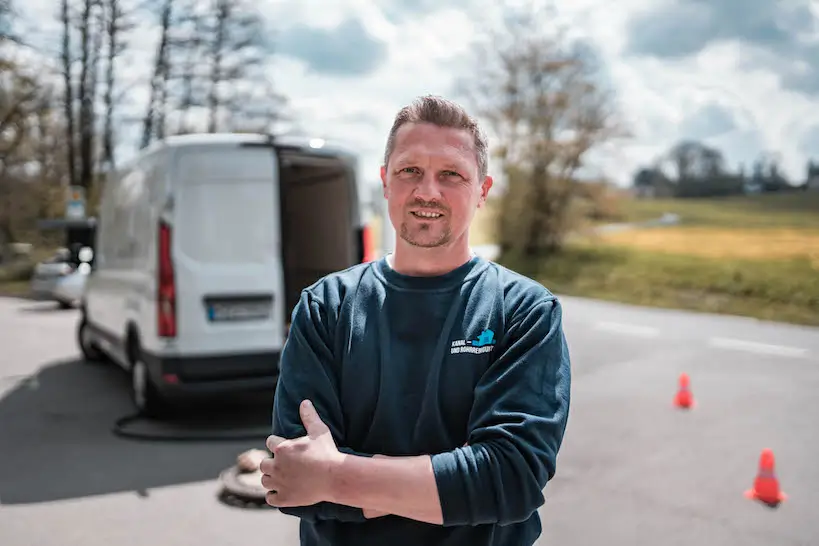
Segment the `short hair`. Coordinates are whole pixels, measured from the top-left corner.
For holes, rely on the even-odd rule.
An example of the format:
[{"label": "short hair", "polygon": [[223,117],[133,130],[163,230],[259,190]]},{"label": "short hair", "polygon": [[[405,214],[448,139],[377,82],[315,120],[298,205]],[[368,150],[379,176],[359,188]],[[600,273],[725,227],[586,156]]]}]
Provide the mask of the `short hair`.
[{"label": "short hair", "polygon": [[396,135],[400,127],[408,123],[428,123],[443,127],[467,130],[473,137],[475,151],[481,182],[488,173],[488,139],[476,119],[469,115],[462,106],[450,100],[438,96],[426,95],[417,98],[398,112],[388,136],[384,158],[384,165],[387,165],[395,146]]}]

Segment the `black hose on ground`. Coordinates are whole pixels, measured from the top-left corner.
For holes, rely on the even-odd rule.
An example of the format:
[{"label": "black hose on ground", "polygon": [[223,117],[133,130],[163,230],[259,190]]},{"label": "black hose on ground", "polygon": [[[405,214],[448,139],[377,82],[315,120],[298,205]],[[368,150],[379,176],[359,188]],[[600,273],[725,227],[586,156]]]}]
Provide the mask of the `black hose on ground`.
[{"label": "black hose on ground", "polygon": [[[183,424],[168,422],[157,421],[138,412],[118,418],[112,428],[112,432],[117,436],[128,439],[162,441],[189,442],[216,441],[259,441],[263,444],[270,432],[269,427],[230,429],[206,430],[185,429]],[[137,427],[130,426],[142,422],[149,426]]]},{"label": "black hose on ground", "polygon": [[[116,436],[128,439],[183,442],[220,441],[229,441],[264,440],[269,433],[269,429],[227,429],[207,431],[194,431],[177,426],[163,430],[163,426],[149,426],[144,428],[128,426],[137,423],[159,423],[138,412],[118,418],[111,429]],[[273,508],[266,503],[264,489],[260,484],[252,485],[242,481],[239,476],[246,473],[235,465],[221,472],[218,478],[221,488],[217,498],[224,504],[239,508]]]}]

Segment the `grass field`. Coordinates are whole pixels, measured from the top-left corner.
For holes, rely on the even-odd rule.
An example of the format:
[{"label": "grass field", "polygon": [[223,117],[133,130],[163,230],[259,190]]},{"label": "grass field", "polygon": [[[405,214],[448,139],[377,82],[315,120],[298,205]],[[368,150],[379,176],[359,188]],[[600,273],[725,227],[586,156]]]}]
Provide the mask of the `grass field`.
[{"label": "grass field", "polygon": [[819,265],[819,192],[752,196],[705,200],[629,200],[623,202],[623,210],[629,221],[636,222],[657,217],[669,212],[680,215],[680,225],[671,227],[632,230],[606,233],[600,237],[600,243],[649,251],[696,256],[718,259],[781,260],[804,258]]},{"label": "grass field", "polygon": [[678,226],[644,228],[607,233],[574,242],[560,255],[536,264],[510,264],[535,276],[556,292],[637,304],[724,313],[819,326],[819,193],[794,193],[705,200],[629,200],[621,204],[628,222],[638,222],[657,218],[666,213],[678,214],[681,220]]},{"label": "grass field", "polygon": [[631,199],[622,201],[622,210],[628,222],[637,222],[659,218],[666,212],[680,215],[682,225],[703,226],[741,229],[748,228],[788,228],[819,229],[819,192],[772,193],[756,195],[709,199]]},{"label": "grass field", "polygon": [[718,260],[700,256],[647,251],[623,246],[586,243],[569,245],[560,255],[534,263],[505,263],[512,268],[532,276],[556,293],[603,299],[641,305],[740,315],[764,319],[819,326],[819,267],[806,259],[750,260],[731,258]]},{"label": "grass field", "polygon": [[623,246],[648,251],[688,255],[719,259],[779,260],[797,258],[807,258],[812,261],[819,267],[819,229],[782,229],[778,228],[764,229],[760,228],[740,229],[701,227],[670,227],[609,233],[600,237],[600,241],[608,245]]}]

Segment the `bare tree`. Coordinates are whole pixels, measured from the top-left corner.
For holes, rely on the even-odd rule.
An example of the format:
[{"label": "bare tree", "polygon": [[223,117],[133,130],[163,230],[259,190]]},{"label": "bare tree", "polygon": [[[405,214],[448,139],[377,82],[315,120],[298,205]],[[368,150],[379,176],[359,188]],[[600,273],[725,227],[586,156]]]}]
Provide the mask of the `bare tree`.
[{"label": "bare tree", "polygon": [[106,42],[106,69],[104,99],[104,126],[102,134],[102,157],[101,162],[106,168],[115,168],[114,145],[114,119],[117,95],[115,91],[117,87],[117,60],[126,50],[126,43],[123,38],[124,34],[133,29],[134,25],[123,6],[122,0],[104,0],[103,6],[105,15],[104,23]]},{"label": "bare tree", "polygon": [[67,183],[85,187],[90,199],[98,191],[100,173],[114,166],[116,106],[127,96],[127,89],[120,89],[117,66],[127,47],[126,33],[135,26],[130,18],[135,12],[135,4],[128,0],[61,0],[60,18],[63,29],[60,60],[63,83],[63,115],[65,119],[65,156],[67,160]]},{"label": "bare tree", "polygon": [[152,76],[149,83],[149,98],[142,124],[143,126],[141,148],[147,147],[154,138],[160,138],[164,136],[166,114],[164,105],[170,70],[170,56],[171,28],[173,19],[175,0],[163,0],[159,15],[160,25],[160,35],[157,45]]},{"label": "bare tree", "polygon": [[[80,0],[78,9],[73,9],[70,0],[62,0],[60,17],[63,27],[63,36],[61,53],[64,101],[64,113],[66,120],[66,151],[69,167],[68,179],[70,184],[91,188],[96,177],[97,136],[97,101],[99,93],[99,75],[105,16],[100,0]],[[73,39],[74,32],[78,33],[78,44]]]},{"label": "bare tree", "polygon": [[167,131],[178,133],[230,131],[266,132],[283,117],[286,101],[275,89],[268,77],[270,53],[269,34],[264,27],[263,21],[246,0],[213,0],[212,4],[193,0],[163,0],[160,16],[160,33],[150,87],[150,96],[143,120],[142,148],[154,140],[163,138]]},{"label": "bare tree", "polygon": [[16,238],[15,225],[26,205],[30,205],[33,200],[27,199],[32,193],[31,185],[23,183],[38,171],[34,153],[36,151],[35,128],[37,120],[50,106],[48,86],[38,79],[34,72],[12,62],[2,61],[0,65],[0,124],[0,242],[13,242]]},{"label": "bare tree", "polygon": [[529,256],[548,254],[560,249],[576,218],[573,212],[577,171],[583,167],[588,153],[605,142],[626,134],[616,120],[611,96],[603,86],[590,51],[581,44],[569,42],[560,32],[545,31],[546,14],[530,6],[486,34],[482,46],[475,48],[475,65],[461,86],[480,117],[485,119],[500,144],[495,151],[507,184],[500,202],[499,233],[502,253]]},{"label": "bare tree", "polygon": [[719,176],[725,172],[725,162],[722,152],[701,142],[686,140],[676,144],[668,151],[666,159],[672,163],[675,178],[678,183],[688,180],[703,180],[707,178]]},{"label": "bare tree", "polygon": [[78,141],[80,167],[78,182],[81,186],[88,188],[92,185],[94,172],[93,151],[95,132],[94,128],[95,114],[94,108],[96,61],[96,57],[91,50],[94,37],[95,23],[94,10],[97,0],[83,0],[82,14],[78,23],[80,35],[80,72],[78,86],[79,116],[78,121],[79,136]]},{"label": "bare tree", "polygon": [[61,21],[63,29],[61,55],[64,92],[63,103],[66,122],[66,137],[65,142],[68,167],[68,181],[70,185],[77,185],[78,177],[76,163],[75,130],[74,101],[73,54],[71,37],[72,23],[70,0],[61,0]]},{"label": "bare tree", "polygon": [[189,133],[195,130],[190,117],[192,112],[195,108],[204,106],[204,100],[208,70],[200,61],[200,56],[208,39],[204,31],[205,17],[194,11],[193,6],[188,6],[179,18],[179,22],[175,26],[177,32],[173,42],[174,50],[178,52],[174,67],[174,77],[178,87],[177,94],[177,120],[175,133],[180,134]]},{"label": "bare tree", "polygon": [[12,0],[0,0],[0,44],[4,44],[9,41],[17,41],[18,38],[12,29],[12,26],[17,14],[16,13]]},{"label": "bare tree", "polygon": [[208,123],[207,131],[232,130],[258,122],[255,130],[266,130],[283,105],[281,96],[276,93],[267,77],[268,48],[265,39],[265,31],[262,19],[249,4],[247,0],[215,0],[215,6],[207,18],[203,29],[211,39],[206,42],[210,67],[207,95]]}]

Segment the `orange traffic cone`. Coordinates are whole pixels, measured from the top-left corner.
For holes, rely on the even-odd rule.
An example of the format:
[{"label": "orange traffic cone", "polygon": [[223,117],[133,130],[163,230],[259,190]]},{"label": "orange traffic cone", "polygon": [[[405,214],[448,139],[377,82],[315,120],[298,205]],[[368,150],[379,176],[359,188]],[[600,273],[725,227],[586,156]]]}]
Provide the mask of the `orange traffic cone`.
[{"label": "orange traffic cone", "polygon": [[753,488],[746,491],[745,496],[750,499],[754,500],[758,500],[770,506],[776,506],[781,502],[787,499],[787,495],[780,490],[780,486],[774,471],[775,462],[772,450],[768,449],[764,449],[760,456],[758,473],[754,481]]},{"label": "orange traffic cone", "polygon": [[688,375],[685,373],[681,373],[679,377],[679,387],[673,402],[676,407],[688,409],[689,408],[693,408],[695,404],[690,388]]}]

